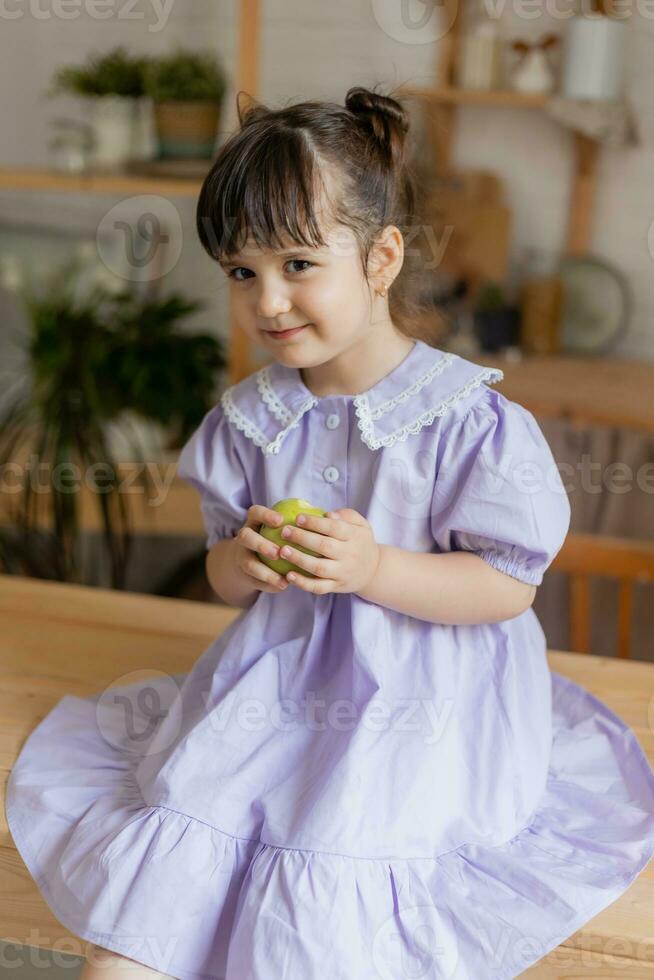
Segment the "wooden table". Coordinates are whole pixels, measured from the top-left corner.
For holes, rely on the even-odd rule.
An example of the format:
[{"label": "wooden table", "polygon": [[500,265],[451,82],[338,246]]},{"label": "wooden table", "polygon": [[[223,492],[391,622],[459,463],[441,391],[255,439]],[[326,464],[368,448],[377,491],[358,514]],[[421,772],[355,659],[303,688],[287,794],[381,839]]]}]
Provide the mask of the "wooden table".
[{"label": "wooden table", "polygon": [[[209,643],[241,612],[236,608],[0,575],[0,836],[0,937],[10,941],[85,955],[88,943],[73,936],[50,913],[14,846],[5,821],[4,792],[7,776],[27,735],[65,693],[88,696],[134,670],[164,671],[171,674],[188,671]],[[559,978],[654,978],[654,860],[639,876],[625,894],[522,976],[540,980]],[[654,762],[654,735],[648,723],[648,708],[654,686],[654,664],[548,650],[549,667],[579,683],[601,698],[633,728],[650,760]]]}]

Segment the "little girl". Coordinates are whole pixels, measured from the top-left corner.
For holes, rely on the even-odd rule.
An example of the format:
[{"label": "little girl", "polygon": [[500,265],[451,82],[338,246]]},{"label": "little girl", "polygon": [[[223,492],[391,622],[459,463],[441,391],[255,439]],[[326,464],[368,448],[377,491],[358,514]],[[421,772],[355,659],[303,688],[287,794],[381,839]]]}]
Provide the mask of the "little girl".
[{"label": "little girl", "polygon": [[[187,980],[509,980],[545,955],[622,894],[654,853],[654,775],[632,731],[587,690],[548,669],[545,637],[532,607],[537,586],[567,536],[571,509],[550,449],[532,414],[491,387],[503,374],[432,346],[399,329],[405,259],[403,229],[413,217],[414,187],[404,156],[408,117],[396,99],[355,87],[342,105],[309,101],[274,111],[256,104],[240,116],[241,129],[224,144],[201,190],[197,214],[200,240],[228,278],[234,323],[270,354],[265,366],[226,390],[181,451],[178,473],[198,489],[208,536],[207,573],[222,600],[243,609],[185,676],[159,676],[88,699],[66,695],[30,735],[9,780],[7,816],[16,845],[57,919],[109,958],[85,966],[85,980],[102,964],[104,977],[125,964]],[[286,526],[282,551],[259,532],[281,524],[274,503],[294,496],[323,511]],[[282,575],[258,556],[291,559],[296,570]]]}]

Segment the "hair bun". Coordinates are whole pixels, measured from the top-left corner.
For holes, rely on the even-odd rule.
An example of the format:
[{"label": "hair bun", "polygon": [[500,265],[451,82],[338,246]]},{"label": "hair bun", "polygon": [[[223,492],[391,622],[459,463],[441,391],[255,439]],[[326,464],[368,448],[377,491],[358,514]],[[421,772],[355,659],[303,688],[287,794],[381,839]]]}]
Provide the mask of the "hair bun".
[{"label": "hair bun", "polygon": [[[270,115],[270,110],[267,106],[256,99],[243,90],[239,90],[236,96],[236,101],[237,113],[240,127],[242,128],[263,118]],[[243,101],[240,100],[243,95]]]},{"label": "hair bun", "polygon": [[345,105],[348,110],[360,118],[363,123],[369,127],[378,141],[392,149],[394,145],[399,149],[403,147],[405,137],[409,129],[410,116],[400,103],[391,97],[370,90],[364,87],[358,86],[348,89],[345,100]]}]

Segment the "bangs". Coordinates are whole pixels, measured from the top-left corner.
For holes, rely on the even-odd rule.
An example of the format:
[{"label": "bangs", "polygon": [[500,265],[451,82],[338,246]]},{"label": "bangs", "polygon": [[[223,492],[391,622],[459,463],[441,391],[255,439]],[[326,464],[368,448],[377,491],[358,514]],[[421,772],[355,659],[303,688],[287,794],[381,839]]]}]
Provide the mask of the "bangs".
[{"label": "bangs", "polygon": [[312,247],[327,245],[320,230],[326,223],[326,215],[319,221],[313,206],[320,200],[328,201],[327,189],[303,132],[285,127],[275,127],[271,134],[269,125],[263,133],[260,126],[253,125],[242,130],[226,145],[224,153],[219,155],[201,188],[196,213],[197,230],[202,246],[216,260],[226,259],[242,250],[250,237],[259,248],[273,250],[288,247],[289,243]]}]

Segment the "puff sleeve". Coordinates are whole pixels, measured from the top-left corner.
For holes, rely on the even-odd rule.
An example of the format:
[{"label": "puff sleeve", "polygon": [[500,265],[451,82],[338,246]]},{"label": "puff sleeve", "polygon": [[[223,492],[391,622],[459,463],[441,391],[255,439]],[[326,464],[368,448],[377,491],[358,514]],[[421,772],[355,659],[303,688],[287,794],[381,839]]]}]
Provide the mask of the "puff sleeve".
[{"label": "puff sleeve", "polygon": [[248,508],[252,502],[246,473],[235,443],[233,432],[220,402],[206,414],[198,427],[180,451],[177,463],[177,475],[199,491],[201,509],[207,535],[206,546],[207,550],[220,539],[234,536],[245,521]]},{"label": "puff sleeve", "polygon": [[440,551],[472,550],[495,568],[529,584],[540,585],[546,569],[561,548],[569,529],[571,510],[568,496],[549,446],[533,415],[527,409],[488,388],[467,413],[442,434],[437,451],[437,473],[432,494],[430,518],[433,537]]}]

